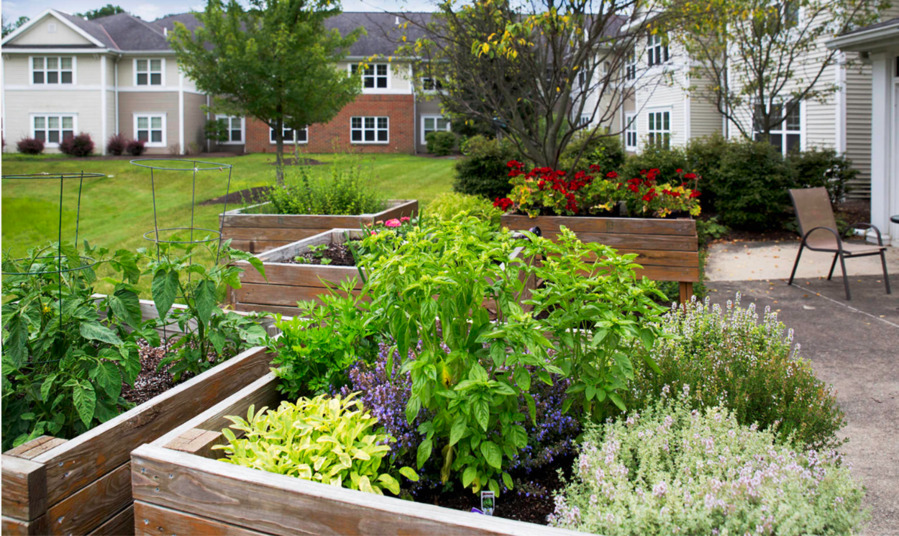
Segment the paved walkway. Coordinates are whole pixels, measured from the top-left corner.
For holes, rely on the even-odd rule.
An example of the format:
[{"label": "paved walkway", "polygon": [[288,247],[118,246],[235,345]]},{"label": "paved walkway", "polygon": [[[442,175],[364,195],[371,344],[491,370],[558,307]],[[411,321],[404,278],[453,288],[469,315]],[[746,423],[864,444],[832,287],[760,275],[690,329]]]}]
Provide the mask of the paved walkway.
[{"label": "paved walkway", "polygon": [[875,264],[862,259],[847,260],[853,298],[849,303],[845,299],[841,277],[835,276],[831,282],[825,279],[832,257],[818,254],[807,258],[804,251],[801,266],[803,277],[790,286],[785,283],[791,269],[798,243],[726,243],[713,245],[710,251],[708,282],[710,300],[723,304],[740,291],[743,305],[753,302],[762,310],[766,305],[778,312],[780,320],[793,329],[803,357],[811,360],[817,376],[836,387],[839,402],[847,415],[847,425],[841,433],[850,440],[843,450],[855,473],[867,487],[867,502],[873,517],[864,534],[871,536],[899,535],[899,366],[899,252],[895,247],[889,251],[889,264],[894,293],[885,295],[879,260]]}]

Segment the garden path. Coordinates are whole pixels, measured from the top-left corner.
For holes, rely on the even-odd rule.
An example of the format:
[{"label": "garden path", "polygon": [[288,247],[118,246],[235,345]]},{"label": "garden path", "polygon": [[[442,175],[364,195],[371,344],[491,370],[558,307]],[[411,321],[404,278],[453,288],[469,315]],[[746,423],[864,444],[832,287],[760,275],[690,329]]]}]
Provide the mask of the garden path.
[{"label": "garden path", "polygon": [[[740,244],[743,254],[736,254],[732,243],[711,252],[710,263],[742,274],[743,281],[711,281],[707,283],[711,300],[722,305],[740,291],[743,306],[754,302],[761,311],[767,306],[778,312],[779,319],[795,331],[795,339],[801,346],[801,355],[811,360],[817,376],[835,387],[839,402],[847,417],[847,424],[841,434],[850,440],[843,449],[854,473],[867,487],[867,504],[871,509],[871,521],[863,534],[870,536],[899,535],[899,366],[899,265],[895,248],[890,252],[893,294],[886,296],[880,275],[855,275],[863,272],[858,258],[850,268],[853,297],[851,303],[845,300],[842,281],[837,277],[828,282],[824,277],[797,279],[791,287],[786,284],[795,254],[782,243],[776,245]],[[764,270],[752,271],[769,262],[757,260],[775,254],[785,261],[771,280],[757,280]],[[829,270],[829,258],[820,262],[809,262],[809,269]],[[879,261],[875,273],[880,273]]]}]

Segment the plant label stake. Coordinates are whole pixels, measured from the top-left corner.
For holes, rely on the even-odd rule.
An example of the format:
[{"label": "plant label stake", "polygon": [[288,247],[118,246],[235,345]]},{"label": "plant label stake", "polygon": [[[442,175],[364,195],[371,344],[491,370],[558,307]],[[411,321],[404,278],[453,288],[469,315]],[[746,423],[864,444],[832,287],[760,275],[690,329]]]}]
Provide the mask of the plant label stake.
[{"label": "plant label stake", "polygon": [[495,495],[493,491],[481,491],[481,509],[483,514],[492,516],[494,512],[495,506]]}]

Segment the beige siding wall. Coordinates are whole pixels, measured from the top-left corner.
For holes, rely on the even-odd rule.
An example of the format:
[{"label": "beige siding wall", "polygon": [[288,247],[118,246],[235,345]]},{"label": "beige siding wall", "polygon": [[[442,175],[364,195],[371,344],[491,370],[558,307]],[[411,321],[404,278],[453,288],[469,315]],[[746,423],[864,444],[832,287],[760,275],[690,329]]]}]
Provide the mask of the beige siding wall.
[{"label": "beige siding wall", "polygon": [[846,127],[846,156],[852,160],[854,167],[860,172],[857,178],[850,186],[850,197],[857,198],[866,198],[870,196],[871,166],[871,131],[872,97],[871,66],[859,60],[856,53],[847,53],[847,59],[852,61],[845,69]]},{"label": "beige siding wall", "polygon": [[135,88],[146,89],[147,87],[156,88],[160,88],[160,86],[137,86],[135,83],[135,66],[136,60],[143,59],[160,59],[164,62],[163,69],[163,83],[162,87],[170,89],[177,89],[179,86],[179,75],[177,63],[172,55],[154,55],[153,54],[136,56],[130,55],[122,57],[119,61],[119,88]]},{"label": "beige siding wall", "polygon": [[[4,54],[4,86],[10,87],[31,85],[31,58],[43,56],[40,54]],[[74,77],[76,86],[89,85],[98,87],[101,81],[100,70],[100,59],[92,55],[82,54],[49,54],[54,57],[69,56],[74,58]],[[38,91],[48,88],[54,89],[58,86],[39,85],[31,86]],[[63,87],[73,87],[70,85],[63,85]]]},{"label": "beige siding wall", "polygon": [[4,71],[3,74],[4,82],[4,86],[22,86],[30,84],[29,56],[20,54],[3,54]]},{"label": "beige siding wall", "polygon": [[119,96],[119,115],[120,131],[125,137],[132,139],[136,137],[134,125],[134,114],[152,114],[165,115],[165,137],[162,147],[147,147],[147,154],[169,154],[169,146],[177,145],[179,141],[178,126],[178,92],[122,92]]},{"label": "beige siding wall", "polygon": [[687,140],[687,133],[685,111],[686,94],[685,90],[686,84],[684,61],[684,55],[673,41],[669,48],[669,61],[665,64],[647,69],[646,48],[638,49],[638,78],[635,83],[637,87],[635,94],[635,107],[637,114],[638,151],[642,151],[647,140],[649,112],[670,111],[671,146],[683,146]]},{"label": "beige siding wall", "polygon": [[[690,97],[690,134],[691,138],[696,138],[708,136],[721,132],[722,122],[722,117],[718,110],[716,105],[697,97]],[[705,80],[698,80],[694,78],[691,82],[691,86],[700,89],[707,87],[709,82]]]},{"label": "beige siding wall", "polygon": [[201,107],[205,104],[206,100],[205,96],[192,93],[184,93],[184,108],[185,114],[184,118],[185,128],[185,146],[181,151],[192,150],[191,144],[196,144],[199,149],[204,150],[206,147],[204,133],[204,129],[206,118]]},{"label": "beige siding wall", "polygon": [[[100,103],[100,91],[63,90],[59,91],[13,91],[7,90],[4,104],[6,119],[5,131],[7,143],[6,152],[16,152],[15,144],[19,139],[32,136],[32,115],[49,113],[70,114],[75,116],[75,132],[87,132],[97,145],[101,144],[102,131],[101,114],[97,113]],[[47,146],[45,152],[59,152],[56,148]]]},{"label": "beige siding wall", "polygon": [[78,45],[95,46],[94,44],[67,26],[66,24],[52,16],[48,16],[31,27],[26,32],[15,39],[14,44],[19,45]]},{"label": "beige siding wall", "polygon": [[423,142],[422,137],[423,130],[422,115],[442,115],[439,98],[434,97],[427,100],[420,98],[416,99],[416,114],[415,123],[416,141],[415,145],[418,152],[427,153],[426,143]]}]

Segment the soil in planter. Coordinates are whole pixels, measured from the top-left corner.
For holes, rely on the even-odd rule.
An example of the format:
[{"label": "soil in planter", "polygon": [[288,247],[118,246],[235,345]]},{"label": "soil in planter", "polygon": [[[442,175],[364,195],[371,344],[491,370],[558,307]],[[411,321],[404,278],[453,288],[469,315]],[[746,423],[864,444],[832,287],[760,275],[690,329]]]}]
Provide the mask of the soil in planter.
[{"label": "soil in planter", "polygon": [[175,383],[173,377],[167,370],[158,370],[159,363],[167,356],[170,344],[167,342],[158,347],[153,347],[142,340],[139,344],[139,352],[141,364],[141,371],[136,379],[133,387],[123,382],[122,394],[123,398],[137,405],[149,400],[173,387]]},{"label": "soil in planter", "polygon": [[[290,264],[303,264],[320,265],[325,264],[335,266],[356,266],[355,259],[350,248],[347,244],[339,244],[331,243],[327,249],[315,252],[306,252],[297,257],[303,260],[298,262],[296,258],[283,261]],[[331,261],[323,264],[322,259],[327,259]],[[350,240],[354,242],[359,240]]]},{"label": "soil in planter", "polygon": [[[496,499],[494,517],[517,520],[543,525],[547,524],[546,518],[554,510],[554,494],[565,486],[559,475],[560,468],[566,479],[570,478],[575,457],[570,455],[561,457],[544,467],[534,470],[529,474],[512,474],[516,488],[506,491]],[[458,510],[469,511],[473,508],[480,508],[480,495],[476,495],[467,489],[441,493],[439,489],[423,489],[415,495],[415,502],[427,503]]]},{"label": "soil in planter", "polygon": [[230,205],[240,205],[248,203],[256,203],[266,201],[268,192],[272,188],[269,186],[260,186],[229,193],[228,195],[218,197],[201,202],[200,205],[213,205],[227,203]]}]

